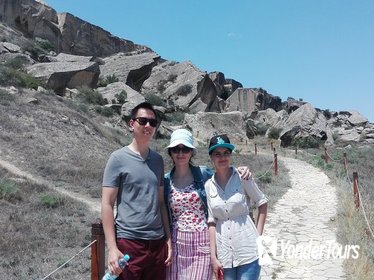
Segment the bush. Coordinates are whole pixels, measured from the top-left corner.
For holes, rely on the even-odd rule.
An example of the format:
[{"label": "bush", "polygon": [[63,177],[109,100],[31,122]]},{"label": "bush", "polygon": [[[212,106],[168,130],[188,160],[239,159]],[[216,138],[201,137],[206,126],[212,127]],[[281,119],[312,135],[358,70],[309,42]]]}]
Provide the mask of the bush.
[{"label": "bush", "polygon": [[48,208],[55,208],[59,206],[64,204],[64,201],[62,197],[58,195],[52,194],[44,194],[40,195],[40,201],[42,205]]},{"label": "bush", "polygon": [[169,81],[173,83],[174,83],[177,77],[177,75],[175,74],[170,74],[167,79]]},{"label": "bush", "polygon": [[20,201],[22,199],[20,190],[17,185],[13,182],[9,180],[5,179],[0,179],[0,199],[3,199],[10,202]]},{"label": "bush", "polygon": [[95,106],[95,110],[97,113],[106,117],[112,117],[115,113],[115,112],[112,108],[103,106]]},{"label": "bush", "polygon": [[321,143],[321,140],[311,136],[306,136],[308,137],[298,138],[293,140],[292,144],[293,146],[297,146],[301,148],[319,148]]},{"label": "bush", "polygon": [[151,105],[156,106],[163,106],[164,104],[163,100],[157,95],[150,93],[145,96],[145,100],[151,104]]},{"label": "bush", "polygon": [[117,78],[115,74],[111,74],[113,75],[108,75],[103,79],[104,78],[99,78],[99,80],[97,86],[98,87],[105,87],[109,84],[116,82],[118,82],[119,81],[118,76]]},{"label": "bush", "polygon": [[268,130],[268,126],[262,123],[259,123],[255,125],[257,135],[265,135],[267,130]]},{"label": "bush", "polygon": [[106,100],[104,99],[100,93],[90,88],[86,87],[82,87],[78,89],[79,91],[78,98],[82,101],[91,104],[99,105],[103,105],[107,104]]},{"label": "bush", "polygon": [[192,88],[194,87],[190,84],[186,84],[181,86],[176,90],[176,95],[177,95],[185,96],[192,92]]},{"label": "bush", "polygon": [[42,84],[38,79],[31,75],[27,73],[20,70],[15,69],[1,65],[0,68],[0,85],[7,86],[15,86],[27,88],[37,89],[39,87],[37,86],[42,86]]},{"label": "bush", "polygon": [[280,133],[282,129],[278,128],[276,128],[272,127],[272,129],[271,127],[268,134],[268,138],[277,140],[278,138],[279,140],[280,134]]},{"label": "bush", "polygon": [[26,57],[22,56],[17,56],[4,63],[4,66],[14,69],[23,69],[25,64],[27,63]]},{"label": "bush", "polygon": [[120,93],[115,95],[116,98],[118,102],[118,104],[124,104],[126,102],[127,96],[127,92],[124,90],[123,89]]}]

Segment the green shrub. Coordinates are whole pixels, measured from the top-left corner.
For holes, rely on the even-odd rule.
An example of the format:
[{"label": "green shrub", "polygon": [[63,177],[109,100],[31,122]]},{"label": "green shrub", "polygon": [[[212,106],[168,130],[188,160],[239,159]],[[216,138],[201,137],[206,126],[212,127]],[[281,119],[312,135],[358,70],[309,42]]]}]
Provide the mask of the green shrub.
[{"label": "green shrub", "polygon": [[99,92],[87,87],[82,87],[78,89],[79,91],[78,98],[82,101],[91,104],[99,105],[103,105],[108,104]]},{"label": "green shrub", "polygon": [[20,189],[18,187],[15,183],[9,180],[5,179],[0,179],[0,199],[3,199],[10,202],[13,202],[22,200]]},{"label": "green shrub", "polygon": [[106,117],[112,117],[115,113],[115,112],[111,107],[99,106],[95,106],[95,108],[94,108],[97,113]]},{"label": "green shrub", "polygon": [[104,79],[103,78],[99,78],[99,80],[97,86],[98,87],[105,87],[109,84],[116,82],[120,81],[119,80],[118,77],[114,74],[110,75],[106,75]]},{"label": "green shrub", "polygon": [[164,104],[163,100],[157,95],[150,93],[145,96],[145,100],[154,106],[163,106]]},{"label": "green shrub", "polygon": [[39,87],[37,86],[42,86],[42,84],[38,79],[31,75],[21,70],[19,70],[8,67],[2,65],[1,67],[0,65],[0,85],[7,86],[14,86],[28,88],[36,89]]},{"label": "green shrub", "polygon": [[306,136],[308,137],[298,138],[293,140],[292,144],[293,146],[297,146],[301,148],[319,148],[321,144],[321,140],[311,136]]},{"label": "green shrub", "polygon": [[192,92],[192,88],[194,87],[190,84],[186,84],[181,86],[176,90],[176,95],[177,95],[185,96]]},{"label": "green shrub", "polygon": [[257,135],[265,135],[267,130],[268,130],[268,126],[266,124],[262,123],[259,123],[255,125]]},{"label": "green shrub", "polygon": [[13,69],[23,69],[27,61],[26,57],[22,56],[17,56],[9,60],[4,63],[4,66],[9,67]]},{"label": "green shrub", "polygon": [[51,51],[55,51],[55,47],[47,40],[43,39],[37,39],[37,40],[26,43],[22,48],[25,52],[26,51],[30,53],[32,58],[36,60],[37,60],[39,55],[48,53]]},{"label": "green shrub", "polygon": [[173,83],[174,83],[177,77],[177,75],[175,74],[170,74],[167,79],[169,81]]},{"label": "green shrub", "polygon": [[61,196],[54,194],[44,194],[40,195],[40,201],[43,206],[49,208],[56,208],[64,204],[64,200]]},{"label": "green shrub", "polygon": [[275,128],[273,127],[271,128],[270,129],[268,134],[268,138],[277,140],[277,138],[278,140],[280,136],[280,132],[283,130],[279,128]]},{"label": "green shrub", "polygon": [[127,98],[127,92],[124,90],[122,90],[119,94],[115,94],[115,96],[118,102],[118,104],[124,104]]},{"label": "green shrub", "polygon": [[165,84],[168,82],[165,80],[160,80],[158,83],[157,87],[157,91],[160,93],[163,93],[164,92],[166,88],[165,89]]},{"label": "green shrub", "polygon": [[255,176],[255,180],[257,180],[264,183],[271,183],[272,181],[272,173],[268,171],[266,172],[260,172]]}]

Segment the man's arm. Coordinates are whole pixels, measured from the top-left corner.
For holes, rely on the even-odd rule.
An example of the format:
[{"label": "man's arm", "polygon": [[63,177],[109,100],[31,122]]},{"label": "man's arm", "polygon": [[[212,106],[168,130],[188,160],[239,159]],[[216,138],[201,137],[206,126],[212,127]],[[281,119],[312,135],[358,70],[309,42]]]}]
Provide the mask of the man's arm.
[{"label": "man's arm", "polygon": [[159,198],[160,208],[163,226],[166,237],[166,240],[168,248],[168,255],[166,261],[165,259],[165,263],[168,267],[171,263],[172,257],[172,250],[171,237],[169,221],[168,213],[165,202],[164,197],[164,187],[162,186],[163,187],[159,187],[159,192],[158,194]]},{"label": "man's arm", "polygon": [[118,188],[108,187],[103,186],[102,190],[101,211],[101,216],[105,237],[108,249],[108,267],[111,272],[116,275],[119,275],[122,271],[118,264],[118,261],[123,255],[119,250],[117,246],[115,234],[114,221],[114,206],[117,196],[118,192]]}]

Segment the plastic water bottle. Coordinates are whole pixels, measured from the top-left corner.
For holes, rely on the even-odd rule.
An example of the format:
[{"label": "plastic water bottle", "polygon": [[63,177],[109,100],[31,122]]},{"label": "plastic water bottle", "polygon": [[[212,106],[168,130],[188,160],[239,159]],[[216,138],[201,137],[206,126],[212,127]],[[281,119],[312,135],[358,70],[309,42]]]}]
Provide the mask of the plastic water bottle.
[{"label": "plastic water bottle", "polygon": [[[130,256],[126,254],[120,259],[119,259],[118,263],[121,269],[124,269],[126,265],[130,258]],[[114,280],[118,278],[119,277],[113,274],[108,270],[105,274],[102,280]]]}]

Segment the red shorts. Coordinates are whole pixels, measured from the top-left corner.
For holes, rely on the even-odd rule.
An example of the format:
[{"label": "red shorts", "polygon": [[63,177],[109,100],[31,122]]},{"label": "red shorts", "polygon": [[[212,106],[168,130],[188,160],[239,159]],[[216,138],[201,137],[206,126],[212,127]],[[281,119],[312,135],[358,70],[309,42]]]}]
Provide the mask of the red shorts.
[{"label": "red shorts", "polygon": [[166,278],[166,268],[165,261],[167,257],[167,246],[165,238],[157,240],[130,240],[120,238],[122,239],[117,239],[117,245],[120,251],[131,256],[128,265],[121,274],[118,279],[127,280],[162,280]]}]

